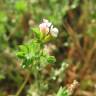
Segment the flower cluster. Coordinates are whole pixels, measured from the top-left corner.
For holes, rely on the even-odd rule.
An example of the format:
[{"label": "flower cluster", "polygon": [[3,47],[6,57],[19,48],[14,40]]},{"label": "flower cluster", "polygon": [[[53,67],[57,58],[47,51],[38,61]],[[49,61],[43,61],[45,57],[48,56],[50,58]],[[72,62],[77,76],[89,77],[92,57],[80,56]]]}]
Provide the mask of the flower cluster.
[{"label": "flower cluster", "polygon": [[39,25],[40,31],[40,32],[44,32],[42,33],[46,35],[49,34],[54,37],[57,37],[59,32],[57,28],[55,27],[53,27],[52,23],[45,19],[43,19],[43,22]]}]

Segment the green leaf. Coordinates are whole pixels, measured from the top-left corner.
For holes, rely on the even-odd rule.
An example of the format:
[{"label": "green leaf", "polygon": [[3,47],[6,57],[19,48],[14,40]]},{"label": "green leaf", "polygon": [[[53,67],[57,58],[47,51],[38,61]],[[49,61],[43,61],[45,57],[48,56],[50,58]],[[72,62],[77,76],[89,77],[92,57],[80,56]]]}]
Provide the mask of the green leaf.
[{"label": "green leaf", "polygon": [[29,51],[28,50],[26,45],[20,45],[19,47],[19,51],[15,54],[21,59],[25,58],[25,54]]},{"label": "green leaf", "polygon": [[62,96],[63,88],[61,86],[56,96]]},{"label": "green leaf", "polygon": [[21,59],[25,58],[24,57],[24,52],[17,52],[16,55]]},{"label": "green leaf", "polygon": [[33,61],[38,61],[38,57],[40,56],[40,45],[36,40],[32,40],[32,41],[26,44],[20,46],[19,49],[19,50],[16,55],[19,57],[17,58],[23,59],[22,67],[23,65],[23,67],[27,67],[31,64],[32,64]]},{"label": "green leaf", "polygon": [[38,28],[34,28],[32,29],[35,34],[35,37],[39,39],[42,38],[42,34]]},{"label": "green leaf", "polygon": [[28,67],[31,63],[32,65],[33,60],[31,59],[24,59],[22,65],[23,69],[24,68]]},{"label": "green leaf", "polygon": [[48,64],[49,63],[53,63],[57,61],[56,60],[54,56],[48,56],[47,59]]},{"label": "green leaf", "polygon": [[60,87],[59,91],[58,91],[56,96],[69,96],[68,90],[65,88]]}]

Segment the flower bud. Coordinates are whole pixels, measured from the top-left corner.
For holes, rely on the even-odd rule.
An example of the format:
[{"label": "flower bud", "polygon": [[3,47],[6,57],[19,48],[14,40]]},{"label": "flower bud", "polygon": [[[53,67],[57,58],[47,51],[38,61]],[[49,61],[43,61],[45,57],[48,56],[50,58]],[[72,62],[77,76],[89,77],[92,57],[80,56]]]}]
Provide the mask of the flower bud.
[{"label": "flower bud", "polygon": [[49,29],[47,25],[45,24],[47,23],[42,23],[39,25],[40,31],[40,32],[44,32],[42,33],[47,34],[49,31]]}]

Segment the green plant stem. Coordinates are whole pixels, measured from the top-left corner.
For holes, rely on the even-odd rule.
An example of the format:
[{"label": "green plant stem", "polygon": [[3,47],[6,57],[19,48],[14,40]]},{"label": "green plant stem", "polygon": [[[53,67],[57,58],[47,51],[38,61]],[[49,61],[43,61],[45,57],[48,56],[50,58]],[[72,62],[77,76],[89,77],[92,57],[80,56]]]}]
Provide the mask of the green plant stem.
[{"label": "green plant stem", "polygon": [[24,88],[30,76],[29,73],[26,77],[25,81],[23,83],[20,87],[15,96],[20,96],[20,94]]}]

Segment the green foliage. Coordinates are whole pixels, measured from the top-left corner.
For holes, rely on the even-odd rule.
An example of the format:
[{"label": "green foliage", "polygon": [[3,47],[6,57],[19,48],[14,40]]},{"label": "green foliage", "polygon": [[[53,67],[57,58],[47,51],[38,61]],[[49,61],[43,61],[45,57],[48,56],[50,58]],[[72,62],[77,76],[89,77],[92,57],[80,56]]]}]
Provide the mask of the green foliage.
[{"label": "green foliage", "polygon": [[41,48],[43,47],[39,45],[41,44],[39,43],[35,40],[32,40],[32,42],[24,45],[22,45],[19,47],[19,51],[17,52],[17,56],[21,59],[23,59],[23,63],[22,66],[24,67],[28,67],[30,64],[31,66],[29,67],[33,66],[34,63],[37,62],[41,63],[41,64],[45,63],[43,64],[51,64],[55,62],[56,61],[54,57],[55,56],[50,56],[44,52]]},{"label": "green foliage", "polygon": [[48,63],[52,63],[56,62],[56,60],[54,56],[48,56],[47,59]]},{"label": "green foliage", "polygon": [[39,40],[41,40],[42,43],[43,41],[42,42],[43,35],[40,31],[39,28],[32,28],[32,30],[35,36],[33,37],[36,38]]},{"label": "green foliage", "polygon": [[28,44],[22,45],[20,46],[20,50],[17,54],[18,57],[24,60],[23,62],[23,66],[27,67],[27,66],[33,62],[33,60],[38,59],[39,55],[40,55],[39,50],[40,52],[40,44],[35,41],[31,41],[33,42]]},{"label": "green foliage", "polygon": [[[56,62],[55,57],[54,56],[50,56],[49,54],[44,51],[44,44],[45,46],[44,42],[43,44],[44,40],[42,37],[43,33],[42,35],[42,32],[39,31],[38,28],[33,28],[34,36],[34,38],[29,43],[22,45],[19,47],[19,51],[17,52],[17,56],[21,59],[23,60],[22,66],[24,67],[22,68],[31,67],[35,66],[36,69],[36,66],[40,66],[38,67],[42,66],[41,67],[47,64],[51,64],[55,62]],[[46,37],[45,35],[44,39]]]},{"label": "green foliage", "polygon": [[67,89],[65,88],[60,87],[60,88],[56,96],[69,96],[69,93]]},{"label": "green foliage", "polygon": [[17,51],[17,56],[21,59],[23,59],[22,67],[32,67],[33,65],[37,65],[34,63],[39,63],[43,65],[46,64],[44,65],[49,64],[51,64],[55,62],[56,61],[54,57],[55,56],[50,56],[43,51],[40,47],[40,44],[35,41],[32,41],[31,43],[23,45],[20,46],[20,49],[18,53]]}]

